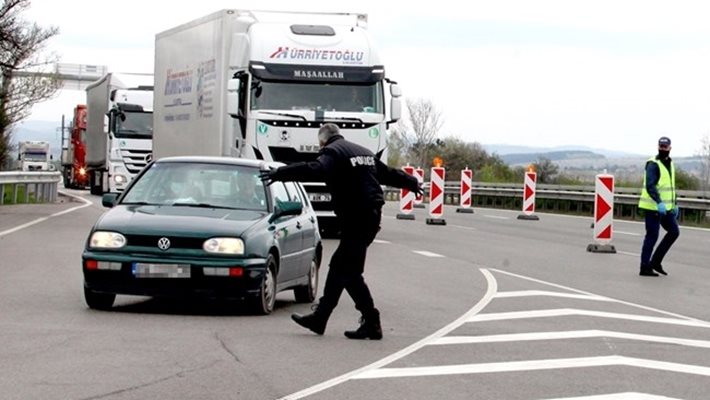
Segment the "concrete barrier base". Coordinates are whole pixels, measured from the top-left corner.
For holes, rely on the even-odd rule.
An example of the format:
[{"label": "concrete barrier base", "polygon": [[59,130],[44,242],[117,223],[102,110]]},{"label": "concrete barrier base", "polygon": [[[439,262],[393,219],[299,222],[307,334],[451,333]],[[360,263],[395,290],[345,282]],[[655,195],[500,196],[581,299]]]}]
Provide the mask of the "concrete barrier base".
[{"label": "concrete barrier base", "polygon": [[616,250],[614,246],[610,244],[605,245],[593,243],[594,244],[590,244],[586,247],[588,252],[599,253],[616,253]]},{"label": "concrete barrier base", "polygon": [[426,220],[426,224],[431,225],[446,225],[446,223],[445,219],[435,218],[427,218]]},{"label": "concrete barrier base", "polygon": [[415,215],[413,214],[406,214],[400,213],[396,215],[396,219],[403,220],[415,220]]},{"label": "concrete barrier base", "polygon": [[532,215],[521,214],[519,215],[518,215],[517,219],[524,220],[539,220],[539,217],[536,215],[532,214]]}]

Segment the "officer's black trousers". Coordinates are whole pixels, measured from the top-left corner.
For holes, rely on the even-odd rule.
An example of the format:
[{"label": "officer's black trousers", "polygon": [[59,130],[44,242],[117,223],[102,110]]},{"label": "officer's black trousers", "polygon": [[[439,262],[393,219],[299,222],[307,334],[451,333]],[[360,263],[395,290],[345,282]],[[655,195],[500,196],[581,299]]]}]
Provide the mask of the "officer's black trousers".
[{"label": "officer's black trousers", "polygon": [[357,309],[366,317],[370,316],[376,312],[373,299],[363,276],[367,248],[373,242],[380,227],[381,210],[377,208],[368,212],[361,212],[339,218],[341,226],[341,237],[339,245],[331,258],[328,275],[325,283],[323,295],[320,299],[317,311],[329,316],[336,306],[343,291],[346,290],[354,302]]}]

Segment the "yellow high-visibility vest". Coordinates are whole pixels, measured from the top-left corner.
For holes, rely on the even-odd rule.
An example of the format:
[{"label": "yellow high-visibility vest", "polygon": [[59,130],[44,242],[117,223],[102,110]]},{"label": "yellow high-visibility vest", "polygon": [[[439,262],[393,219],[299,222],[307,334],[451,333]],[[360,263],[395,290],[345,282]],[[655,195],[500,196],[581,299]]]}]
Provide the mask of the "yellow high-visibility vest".
[{"label": "yellow high-visibility vest", "polygon": [[[675,206],[676,197],[675,186],[675,179],[676,173],[674,164],[671,160],[670,167],[670,173],[661,161],[654,157],[648,160],[650,162],[655,162],[658,166],[660,173],[659,180],[657,184],[657,188],[662,202],[665,203],[668,211],[672,210]],[[644,174],[643,184],[638,206],[642,209],[654,211],[658,211],[658,207],[656,202],[649,194],[646,189],[646,174]]]}]

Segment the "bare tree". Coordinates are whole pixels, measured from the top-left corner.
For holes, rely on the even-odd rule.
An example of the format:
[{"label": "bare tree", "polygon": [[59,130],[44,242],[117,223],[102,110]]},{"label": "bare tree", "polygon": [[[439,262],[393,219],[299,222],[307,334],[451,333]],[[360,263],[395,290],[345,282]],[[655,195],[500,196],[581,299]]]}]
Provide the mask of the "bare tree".
[{"label": "bare tree", "polygon": [[425,167],[430,164],[430,158],[432,150],[436,145],[436,139],[443,123],[442,113],[437,109],[431,100],[419,98],[420,99],[407,99],[406,103],[409,116],[402,126],[408,140],[412,154],[412,161],[423,167]]},{"label": "bare tree", "polygon": [[33,105],[44,100],[51,98],[62,85],[56,74],[46,72],[48,66],[57,62],[57,55],[43,55],[47,41],[58,33],[58,29],[54,27],[43,28],[22,18],[20,14],[29,8],[31,0],[4,0],[0,6],[0,167],[6,165],[6,161],[9,156],[11,134],[13,125],[27,117],[31,111]]},{"label": "bare tree", "polygon": [[559,172],[559,167],[554,163],[550,159],[543,156],[539,156],[537,160],[533,165],[537,173],[538,181],[540,183],[551,183],[553,179]]}]

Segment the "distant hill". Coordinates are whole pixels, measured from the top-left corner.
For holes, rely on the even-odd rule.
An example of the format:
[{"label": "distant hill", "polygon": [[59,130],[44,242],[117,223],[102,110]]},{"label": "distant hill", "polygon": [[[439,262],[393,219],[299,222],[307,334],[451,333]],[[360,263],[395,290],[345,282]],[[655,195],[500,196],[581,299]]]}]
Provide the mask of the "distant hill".
[{"label": "distant hill", "polygon": [[591,148],[583,146],[574,146],[538,147],[500,144],[483,144],[484,149],[489,153],[493,154],[494,153],[500,156],[512,154],[523,154],[530,153],[539,154],[555,152],[567,152],[576,151],[597,153],[609,158],[643,157],[643,155],[635,154],[626,152],[622,152],[599,148]]},{"label": "distant hill", "polygon": [[561,161],[580,160],[593,160],[597,161],[607,159],[604,155],[595,153],[590,151],[576,150],[572,150],[568,151],[557,151],[528,153],[513,153],[498,156],[508,165],[527,165],[535,162],[542,158],[546,158],[555,163],[560,163]]}]

